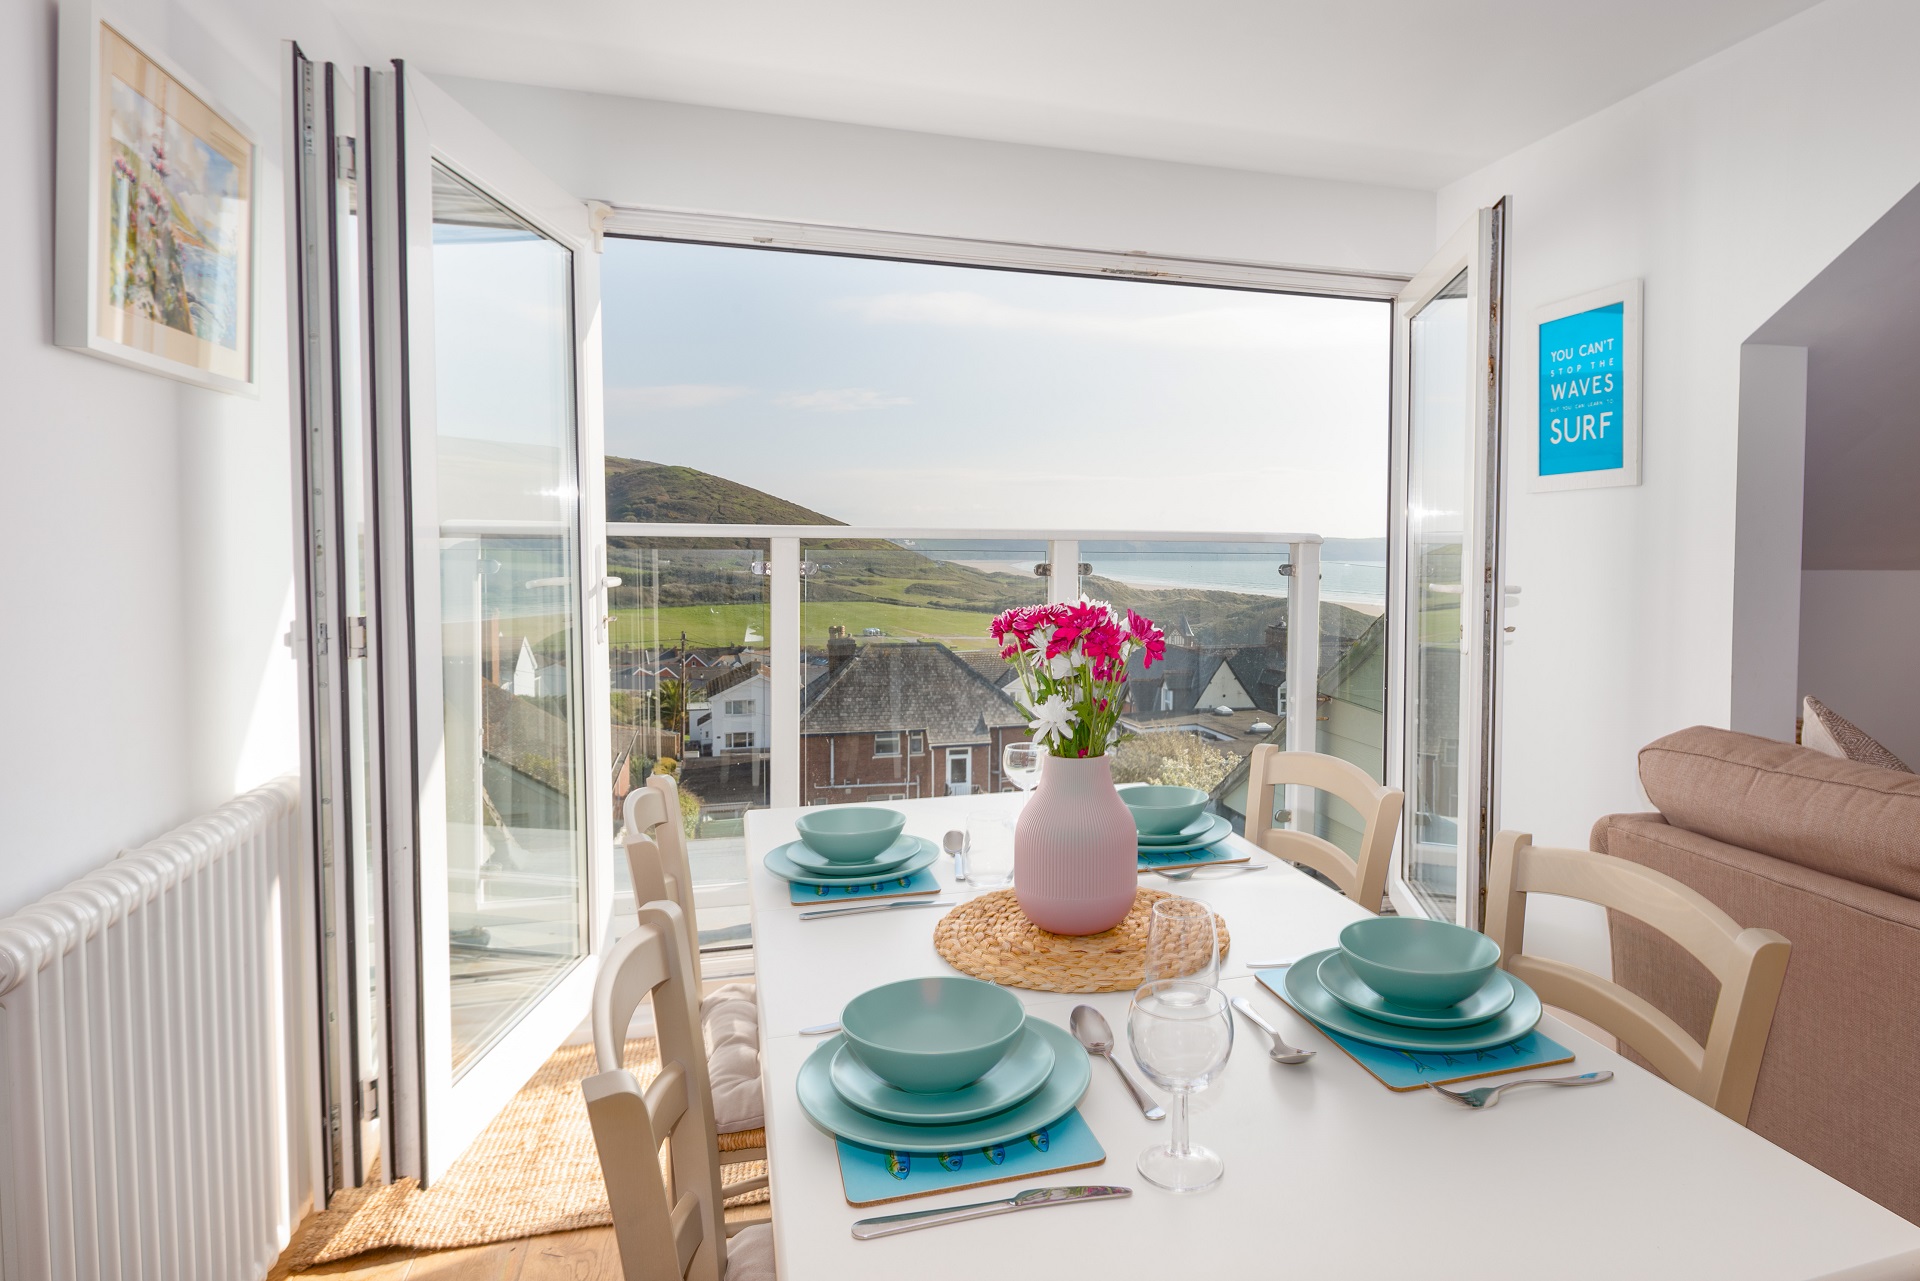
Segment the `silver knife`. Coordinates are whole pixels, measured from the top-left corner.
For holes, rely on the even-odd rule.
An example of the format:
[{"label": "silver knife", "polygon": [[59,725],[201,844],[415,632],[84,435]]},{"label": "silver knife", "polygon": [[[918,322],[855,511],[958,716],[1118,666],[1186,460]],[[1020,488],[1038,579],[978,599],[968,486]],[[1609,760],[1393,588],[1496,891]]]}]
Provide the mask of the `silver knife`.
[{"label": "silver knife", "polygon": [[805,920],[900,909],[955,905],[955,900],[930,899],[896,901],[885,903],[809,910],[799,913],[799,919]]},{"label": "silver knife", "polygon": [[852,1225],[852,1236],[858,1240],[867,1240],[930,1227],[1047,1206],[1083,1201],[1130,1197],[1129,1187],[1089,1185],[1039,1188],[1027,1190],[1007,1199],[940,1209],[919,1211],[859,1220]]}]

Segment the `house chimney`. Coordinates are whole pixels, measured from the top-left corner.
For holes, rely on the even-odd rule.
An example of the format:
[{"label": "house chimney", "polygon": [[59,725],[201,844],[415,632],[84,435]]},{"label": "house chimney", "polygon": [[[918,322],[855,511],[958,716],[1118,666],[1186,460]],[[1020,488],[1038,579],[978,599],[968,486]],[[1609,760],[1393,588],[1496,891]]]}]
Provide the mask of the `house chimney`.
[{"label": "house chimney", "polygon": [[832,625],[829,629],[827,648],[828,668],[828,675],[836,673],[857,655],[856,642],[847,634],[844,626]]},{"label": "house chimney", "polygon": [[1265,647],[1269,650],[1284,655],[1287,649],[1287,624],[1282,621],[1267,626],[1265,630]]}]

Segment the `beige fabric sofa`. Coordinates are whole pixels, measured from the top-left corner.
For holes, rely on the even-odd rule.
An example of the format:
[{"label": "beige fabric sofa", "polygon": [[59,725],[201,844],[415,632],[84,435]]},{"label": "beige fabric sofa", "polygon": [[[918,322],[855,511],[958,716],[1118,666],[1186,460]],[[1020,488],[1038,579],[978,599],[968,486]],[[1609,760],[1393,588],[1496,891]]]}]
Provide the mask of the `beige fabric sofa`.
[{"label": "beige fabric sofa", "polygon": [[[1663,871],[1702,893],[1745,926],[1768,927],[1786,935],[1793,948],[1749,1115],[1750,1128],[1910,1220],[1920,1223],[1920,777],[1832,758],[1799,746],[1698,726],[1653,742],[1640,753],[1641,783],[1660,813],[1608,816],[1594,825],[1591,848]],[[1714,994],[1714,980],[1691,958],[1629,918],[1612,915],[1613,975],[1704,1041]]]}]

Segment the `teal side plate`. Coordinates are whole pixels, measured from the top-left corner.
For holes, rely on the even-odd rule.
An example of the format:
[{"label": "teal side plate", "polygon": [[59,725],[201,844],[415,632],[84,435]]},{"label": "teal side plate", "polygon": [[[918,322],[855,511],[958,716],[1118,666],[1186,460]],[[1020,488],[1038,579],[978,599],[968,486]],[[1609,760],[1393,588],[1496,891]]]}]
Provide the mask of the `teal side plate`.
[{"label": "teal side plate", "polygon": [[1424,1009],[1402,1006],[1387,1000],[1355,975],[1342,952],[1337,950],[1319,963],[1316,976],[1320,984],[1346,1007],[1362,1015],[1401,1026],[1429,1028],[1454,1028],[1471,1026],[1487,1021],[1507,1009],[1515,999],[1515,989],[1510,975],[1495,969],[1481,989],[1455,1006],[1438,1009]]},{"label": "teal side plate", "polygon": [[1142,836],[1138,837],[1138,848],[1142,852],[1159,854],[1205,848],[1224,840],[1232,834],[1232,822],[1221,815],[1207,815],[1208,825],[1198,836],[1188,837],[1183,834],[1176,841]]},{"label": "teal side plate", "polygon": [[1220,815],[1202,814],[1174,833],[1160,834],[1137,833],[1137,841],[1141,846],[1190,844],[1207,836],[1222,819]]},{"label": "teal side plate", "polygon": [[1321,985],[1317,973],[1320,963],[1338,948],[1307,955],[1287,969],[1284,983],[1286,996],[1302,1014],[1333,1031],[1372,1044],[1416,1052],[1461,1053],[1507,1044],[1531,1032],[1541,1017],[1542,1009],[1538,996],[1523,982],[1508,975],[1515,992],[1514,1000],[1502,1013],[1485,1022],[1461,1028],[1442,1029],[1399,1026],[1367,1017],[1347,1008]]},{"label": "teal side plate", "polygon": [[1050,1040],[1029,1028],[993,1069],[965,1088],[943,1094],[916,1094],[896,1088],[872,1072],[845,1047],[834,1056],[829,1069],[832,1083],[842,1098],[876,1117],[916,1125],[952,1124],[976,1119],[1012,1108],[1037,1092],[1048,1078],[1056,1060]]},{"label": "teal side plate", "polygon": [[[782,879],[800,884],[823,885],[839,885],[875,879],[871,873],[863,876],[827,875],[804,868],[793,862],[786,852],[788,846],[781,846],[769,851],[764,858],[764,865],[769,872]],[[931,841],[915,837],[921,847],[919,851],[897,867],[888,870],[881,879],[903,878],[934,863],[940,856],[940,852]]]},{"label": "teal side plate", "polygon": [[797,1075],[796,1090],[801,1107],[821,1130],[848,1141],[883,1150],[933,1152],[1011,1143],[1052,1124],[1077,1105],[1091,1079],[1091,1058],[1066,1030],[1044,1020],[1029,1018],[1026,1025],[1048,1040],[1056,1060],[1041,1089],[1009,1110],[971,1121],[936,1125],[905,1124],[870,1115],[842,1099],[831,1080],[831,1063],[845,1042],[844,1034],[835,1033],[808,1057]]},{"label": "teal side plate", "polygon": [[806,870],[844,878],[858,876],[884,875],[907,861],[922,848],[922,838],[904,834],[881,854],[872,860],[856,862],[836,861],[807,846],[803,841],[791,842],[781,847],[792,863]]}]

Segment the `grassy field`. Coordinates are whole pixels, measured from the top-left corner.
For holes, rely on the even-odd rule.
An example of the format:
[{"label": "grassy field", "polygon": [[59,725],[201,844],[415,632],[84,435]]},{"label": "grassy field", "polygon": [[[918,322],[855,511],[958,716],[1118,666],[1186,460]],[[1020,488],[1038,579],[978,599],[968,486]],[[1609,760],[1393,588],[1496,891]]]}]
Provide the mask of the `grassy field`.
[{"label": "grassy field", "polygon": [[[825,648],[829,625],[842,625],[857,639],[868,628],[879,628],[889,640],[938,639],[957,649],[985,649],[991,644],[986,631],[993,614],[864,601],[829,601],[802,605],[802,643],[809,648]],[[615,609],[611,638],[613,645],[677,645],[683,629],[691,645],[699,647],[741,645],[750,626],[764,644],[768,628],[767,611],[759,605],[736,605],[662,607],[658,612],[659,636],[650,635],[651,615],[638,609]]]}]

